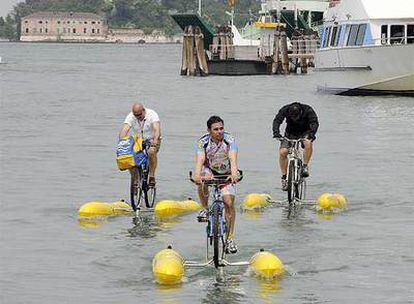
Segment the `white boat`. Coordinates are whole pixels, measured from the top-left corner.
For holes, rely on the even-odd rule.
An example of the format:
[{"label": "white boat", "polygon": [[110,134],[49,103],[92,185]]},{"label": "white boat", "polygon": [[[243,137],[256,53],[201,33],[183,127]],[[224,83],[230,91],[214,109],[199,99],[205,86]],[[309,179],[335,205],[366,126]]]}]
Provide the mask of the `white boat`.
[{"label": "white boat", "polygon": [[324,15],[324,21],[320,47],[315,54],[315,70],[319,76],[318,90],[341,95],[373,95],[392,94],[414,96],[414,0],[394,0],[390,1],[380,0],[336,0],[331,2],[330,7]]}]

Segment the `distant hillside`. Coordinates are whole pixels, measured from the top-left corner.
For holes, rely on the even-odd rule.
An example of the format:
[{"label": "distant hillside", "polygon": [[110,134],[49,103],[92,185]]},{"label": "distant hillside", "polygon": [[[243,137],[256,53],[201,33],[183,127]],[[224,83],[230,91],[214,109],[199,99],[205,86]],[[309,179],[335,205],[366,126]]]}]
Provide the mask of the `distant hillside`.
[{"label": "distant hillside", "polygon": [[[121,27],[126,27],[139,28],[147,32],[151,32],[155,29],[163,31],[169,35],[181,32],[169,15],[171,13],[179,13],[196,12],[198,5],[198,0],[25,0],[15,6],[11,14],[4,18],[0,17],[0,37],[12,40],[16,40],[20,37],[19,26],[21,18],[34,12],[41,11],[61,11],[84,12],[91,12],[103,15],[107,18],[110,27],[116,28]],[[226,0],[203,0],[203,7],[202,8],[203,16],[213,24],[223,24],[228,21],[228,17],[224,12],[229,9]],[[257,14],[260,8],[260,0],[240,0],[236,2],[236,25],[243,26],[251,17],[251,13]]]}]

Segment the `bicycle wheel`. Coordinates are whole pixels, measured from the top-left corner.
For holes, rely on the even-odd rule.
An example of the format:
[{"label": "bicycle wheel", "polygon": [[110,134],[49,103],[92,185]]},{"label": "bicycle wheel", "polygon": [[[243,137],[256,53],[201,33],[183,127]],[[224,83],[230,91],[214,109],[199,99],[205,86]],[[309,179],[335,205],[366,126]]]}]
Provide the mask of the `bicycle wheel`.
[{"label": "bicycle wheel", "polygon": [[139,177],[135,180],[134,181],[131,175],[130,190],[130,195],[131,207],[132,207],[134,211],[136,211],[138,206],[139,206],[138,199],[138,194],[140,190],[140,186],[139,171],[136,167],[132,169],[135,170],[136,170],[136,176]]},{"label": "bicycle wheel", "polygon": [[214,265],[217,269],[219,266],[219,258],[220,254],[219,249],[219,239],[220,241],[219,232],[219,208],[217,204],[214,206],[213,213],[213,257]]},{"label": "bicycle wheel", "polygon": [[289,162],[288,167],[288,178],[287,182],[288,184],[288,188],[287,192],[288,200],[289,204],[292,204],[294,202],[295,194],[295,176],[294,178],[295,172],[295,165],[293,160]]},{"label": "bicycle wheel", "polygon": [[146,189],[142,191],[144,192],[144,197],[145,203],[147,208],[153,208],[154,206],[156,195],[156,188],[154,187],[148,187],[148,185],[146,185]]}]

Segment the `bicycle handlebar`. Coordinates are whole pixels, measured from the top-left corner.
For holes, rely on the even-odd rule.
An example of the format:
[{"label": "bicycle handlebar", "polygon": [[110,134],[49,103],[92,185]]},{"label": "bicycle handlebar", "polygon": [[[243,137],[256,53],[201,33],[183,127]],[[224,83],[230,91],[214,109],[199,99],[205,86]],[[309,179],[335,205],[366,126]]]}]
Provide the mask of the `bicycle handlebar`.
[{"label": "bicycle handlebar", "polygon": [[[224,174],[226,175],[214,175],[214,177],[212,179],[203,181],[201,182],[207,185],[217,185],[217,186],[228,183],[230,179],[229,180],[230,175],[228,174]],[[238,170],[239,176],[236,182],[240,182],[243,178],[243,172],[242,170]],[[192,177],[192,171],[189,171],[189,180],[195,184],[197,184]]]}]

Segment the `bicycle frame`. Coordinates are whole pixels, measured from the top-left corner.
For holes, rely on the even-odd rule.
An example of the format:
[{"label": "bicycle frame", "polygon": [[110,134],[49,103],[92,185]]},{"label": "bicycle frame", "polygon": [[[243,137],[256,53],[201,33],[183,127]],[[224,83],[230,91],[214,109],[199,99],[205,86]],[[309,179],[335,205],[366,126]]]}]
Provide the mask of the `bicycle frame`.
[{"label": "bicycle frame", "polygon": [[[209,207],[207,224],[206,231],[207,236],[206,257],[206,262],[202,263],[191,261],[186,261],[185,265],[189,267],[199,267],[214,266],[217,268],[221,268],[225,266],[238,266],[249,265],[249,262],[241,261],[243,262],[229,262],[225,260],[225,242],[224,238],[227,232],[227,225],[225,221],[224,210],[224,204],[221,193],[220,186],[224,185],[223,180],[216,179],[218,180],[208,181],[205,183],[214,187],[213,195],[213,201]],[[214,233],[215,217],[215,213],[216,209],[218,213],[217,221],[218,219],[218,228],[216,242],[219,237],[222,246],[221,257],[218,257],[218,265],[214,258],[209,259],[209,247],[213,245]],[[193,183],[194,181],[192,178],[192,172],[190,172],[190,179]],[[239,182],[242,178],[242,171],[239,172],[241,176]]]},{"label": "bicycle frame", "polygon": [[287,176],[286,178],[288,182],[288,200],[289,204],[299,202],[303,199],[305,199],[306,187],[306,180],[302,177],[303,159],[303,155],[301,147],[303,139],[299,139],[293,140],[285,138],[283,138],[291,143],[291,144],[288,150],[288,161]]},{"label": "bicycle frame", "polygon": [[[138,213],[141,209],[141,199],[143,195],[144,200],[148,201],[148,192],[149,188],[148,184],[149,166],[149,161],[148,148],[150,144],[150,140],[144,140],[142,150],[143,154],[139,163],[136,167],[137,172],[138,176],[138,185],[137,189],[133,189],[131,185],[131,204],[135,212]],[[153,196],[152,201],[155,201],[155,188],[153,189],[154,193]],[[134,196],[137,195],[138,202],[135,202]],[[151,208],[154,206],[145,206]]]}]

